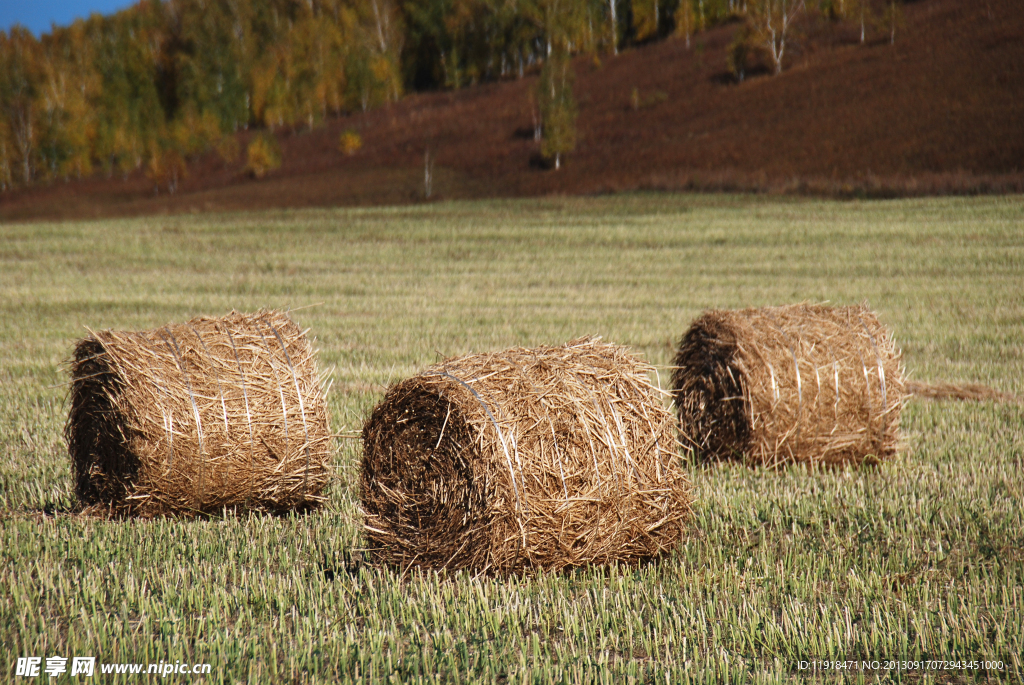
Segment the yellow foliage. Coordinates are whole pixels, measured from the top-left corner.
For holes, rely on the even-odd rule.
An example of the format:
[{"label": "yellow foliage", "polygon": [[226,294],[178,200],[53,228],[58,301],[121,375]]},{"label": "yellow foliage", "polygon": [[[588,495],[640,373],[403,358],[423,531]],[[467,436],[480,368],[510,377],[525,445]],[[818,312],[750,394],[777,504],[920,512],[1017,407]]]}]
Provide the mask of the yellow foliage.
[{"label": "yellow foliage", "polygon": [[112,151],[115,158],[118,170],[125,175],[141,166],[143,150],[141,137],[134,131],[123,125],[115,129],[113,134]]},{"label": "yellow foliage", "polygon": [[193,157],[203,153],[218,145],[222,137],[219,121],[214,113],[206,110],[202,115],[198,115],[193,108],[189,108],[171,125],[170,136],[175,148],[187,157]]},{"label": "yellow foliage", "polygon": [[690,48],[690,39],[695,30],[696,23],[696,19],[692,5],[688,0],[680,3],[675,12],[676,34],[684,38],[686,42],[686,47]]},{"label": "yellow foliage", "polygon": [[636,38],[641,41],[658,35],[658,31],[659,15],[658,10],[658,0],[634,0],[632,4],[634,16],[634,25],[636,32]]},{"label": "yellow foliage", "polygon": [[180,181],[187,177],[187,167],[184,159],[178,151],[173,149],[161,149],[155,145],[151,147],[149,159],[146,166],[146,175],[155,185],[157,193],[162,186],[171,194],[175,192]]},{"label": "yellow foliage", "polygon": [[251,110],[256,120],[261,123],[268,124],[268,118],[265,112],[273,97],[272,93],[274,81],[277,76],[277,64],[274,53],[270,53],[252,68],[250,75],[252,85],[251,100]]},{"label": "yellow foliage", "polygon": [[247,163],[244,170],[254,178],[262,178],[268,173],[280,167],[282,157],[275,137],[269,134],[262,134],[253,138],[247,149]]},{"label": "yellow foliage", "polygon": [[355,131],[350,129],[341,134],[339,142],[339,148],[341,152],[348,156],[352,155],[362,147],[362,140],[360,135]]}]

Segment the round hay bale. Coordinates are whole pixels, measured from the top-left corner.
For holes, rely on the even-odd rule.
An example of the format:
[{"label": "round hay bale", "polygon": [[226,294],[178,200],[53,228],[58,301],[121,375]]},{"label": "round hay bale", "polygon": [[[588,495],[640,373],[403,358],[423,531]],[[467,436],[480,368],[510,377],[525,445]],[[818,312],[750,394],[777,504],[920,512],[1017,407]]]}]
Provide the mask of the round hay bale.
[{"label": "round hay bale", "polygon": [[649,379],[652,368],[620,346],[583,338],[558,347],[520,348],[447,360],[391,387],[364,426],[361,495],[367,537],[384,562],[403,567],[413,566],[504,573],[534,568],[557,569],[595,563],[632,562],[657,556],[679,542],[689,511],[689,484],[679,459],[672,418]]},{"label": "round hay bale", "polygon": [[85,507],[130,515],[191,514],[233,508],[278,511],[308,508],[323,502],[322,492],[328,481],[331,444],[328,417],[314,351],[302,330],[284,312],[262,311],[252,315],[232,313],[222,318],[203,317],[143,332],[100,331],[77,342],[71,363],[70,412],[64,432],[74,469],[77,495]]},{"label": "round hay bale", "polygon": [[683,443],[694,448],[699,458],[709,460],[737,459],[748,464],[775,467],[789,463],[835,466],[879,462],[895,454],[899,438],[899,417],[906,397],[900,349],[873,313],[864,306],[833,307],[822,305],[803,304],[779,307],[707,311],[692,324],[679,345],[672,380]]}]

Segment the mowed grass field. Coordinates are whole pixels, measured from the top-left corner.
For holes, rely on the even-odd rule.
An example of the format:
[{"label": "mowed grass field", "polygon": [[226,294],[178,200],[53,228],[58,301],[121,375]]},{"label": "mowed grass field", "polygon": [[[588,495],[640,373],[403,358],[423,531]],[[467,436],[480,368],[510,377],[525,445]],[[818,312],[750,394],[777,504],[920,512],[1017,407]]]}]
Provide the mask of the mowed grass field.
[{"label": "mowed grass field", "polygon": [[[902,454],[882,467],[833,472],[689,467],[695,501],[692,528],[674,553],[653,564],[505,578],[411,574],[374,566],[363,559],[357,484],[360,442],[353,438],[388,385],[445,356],[521,345],[556,344],[588,333],[631,346],[659,368],[665,385],[674,344],[702,309],[820,301],[869,304],[896,333],[911,379],[978,383],[1024,395],[1024,197],[853,202],[723,196],[639,195],[595,198],[444,204],[389,209],[296,211],[0,226],[0,656],[0,679],[13,681],[17,657],[68,657],[68,673],[46,682],[70,682],[70,657],[94,656],[98,663],[209,663],[208,676],[169,675],[170,681],[231,683],[408,682],[783,682],[791,680],[945,682],[1024,681],[1024,405],[910,400],[902,416]],[[327,507],[304,516],[227,515],[198,520],[103,520],[76,515],[70,466],[61,432],[67,413],[65,360],[87,328],[142,329],[210,313],[287,307],[316,340],[333,383],[328,402],[337,439],[336,474]],[[856,668],[823,674],[813,662],[850,659]],[[155,676],[99,675],[98,681],[161,680]]]}]

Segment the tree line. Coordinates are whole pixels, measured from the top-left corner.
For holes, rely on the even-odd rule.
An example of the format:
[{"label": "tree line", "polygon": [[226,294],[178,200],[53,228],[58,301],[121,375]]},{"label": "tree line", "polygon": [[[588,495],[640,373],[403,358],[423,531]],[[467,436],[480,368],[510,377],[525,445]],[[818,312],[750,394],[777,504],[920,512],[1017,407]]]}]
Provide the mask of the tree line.
[{"label": "tree line", "polygon": [[228,158],[237,154],[231,133],[252,126],[312,126],[332,114],[359,107],[367,108],[401,96],[402,27],[397,7],[389,0],[145,0],[112,16],[95,15],[66,27],[56,27],[38,40],[21,26],[0,34],[0,187],[29,183],[38,179],[85,176],[98,170],[127,174],[144,167],[158,178],[175,176],[188,158],[215,148]]},{"label": "tree line", "polygon": [[[794,1],[776,0],[146,0],[110,16],[94,15],[36,38],[21,26],[0,34],[0,190],[41,180],[87,176],[99,171],[126,175],[143,168],[158,185],[173,190],[191,157],[215,150],[229,161],[239,155],[233,132],[250,127],[313,127],[329,116],[374,107],[400,98],[404,91],[462,87],[483,81],[519,77],[540,67],[536,104],[545,153],[558,165],[561,154],[573,148],[575,113],[569,56],[581,53],[617,53],[621,48],[677,32],[686,36],[731,17],[744,16],[763,34],[772,30],[773,15],[790,20]],[[834,0],[854,7],[869,0]]]}]

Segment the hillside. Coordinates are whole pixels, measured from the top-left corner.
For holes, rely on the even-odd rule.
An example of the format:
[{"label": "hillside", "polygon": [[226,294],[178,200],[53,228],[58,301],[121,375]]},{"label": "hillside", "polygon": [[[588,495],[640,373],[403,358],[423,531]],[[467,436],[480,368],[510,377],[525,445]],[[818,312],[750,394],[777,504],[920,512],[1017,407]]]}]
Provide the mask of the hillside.
[{"label": "hillside", "polygon": [[[412,94],[393,105],[333,120],[311,131],[277,132],[284,159],[283,167],[258,182],[241,174],[242,160],[228,165],[212,155],[193,164],[176,195],[154,194],[153,184],[141,175],[102,177],[0,193],[0,220],[16,220],[304,206],[389,204],[424,200],[424,152],[434,161],[433,198],[605,193],[633,189],[722,189],[883,196],[887,195],[1024,191],[1024,17],[1017,0],[921,0],[905,6],[905,28],[898,29],[894,46],[878,31],[861,46],[858,27],[804,19],[791,58],[780,77],[757,73],[737,84],[726,69],[726,49],[738,25],[725,25],[694,37],[689,49],[679,37],[596,59],[581,56],[574,63],[579,111],[577,149],[558,172],[543,168],[534,136],[531,96],[537,76],[446,92]],[[338,135],[349,128],[361,134],[364,146],[350,157],[338,151]],[[243,150],[251,131],[238,134]]]}]

